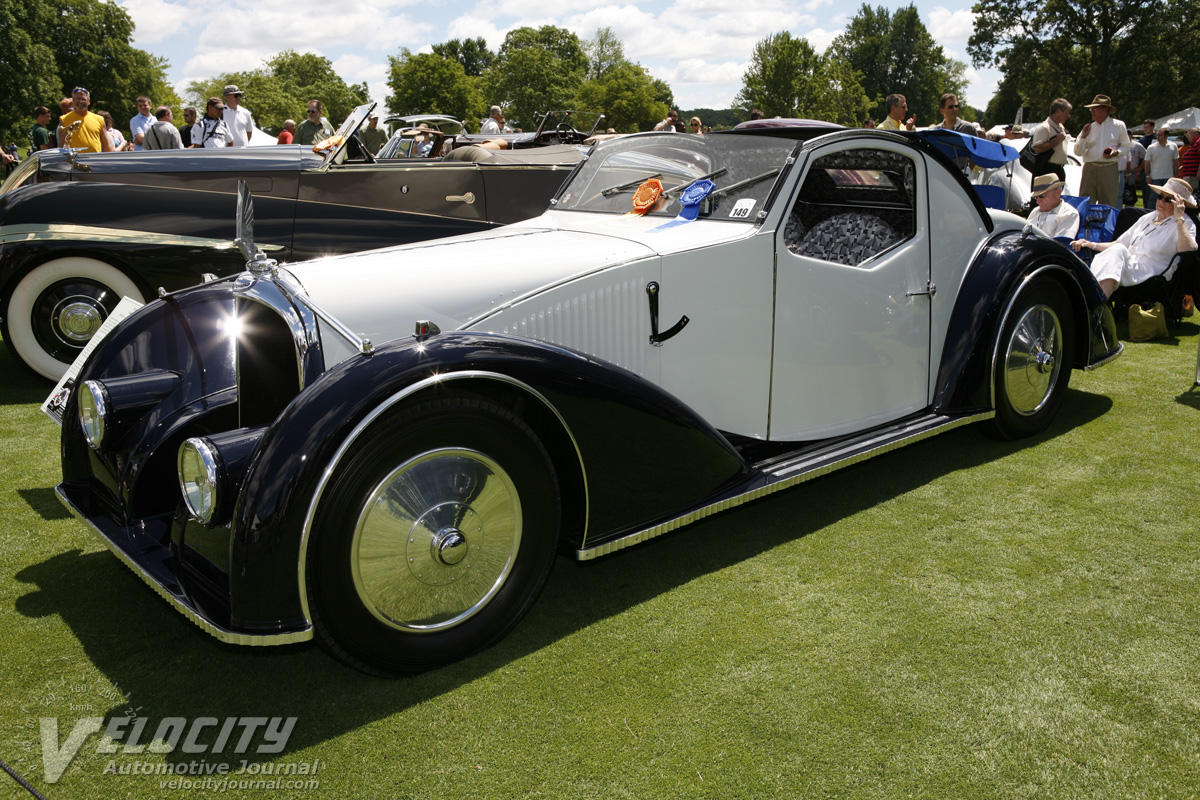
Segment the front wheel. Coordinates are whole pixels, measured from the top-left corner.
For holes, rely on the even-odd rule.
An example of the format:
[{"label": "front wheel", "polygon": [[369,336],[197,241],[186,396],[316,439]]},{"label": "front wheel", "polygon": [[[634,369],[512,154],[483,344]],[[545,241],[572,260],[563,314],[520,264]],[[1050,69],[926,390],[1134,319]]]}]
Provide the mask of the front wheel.
[{"label": "front wheel", "polygon": [[314,521],[307,561],[310,613],[319,640],[333,655],[361,671],[387,676],[418,672],[447,664],[491,646],[514,626],[537,598],[552,566],[558,535],[560,497],[552,463],[537,435],[511,412],[492,401],[453,395],[390,412],[364,432],[341,460]]},{"label": "front wheel", "polygon": [[135,282],[122,271],[104,262],[84,257],[65,257],[48,262],[33,269],[18,282],[4,309],[4,339],[16,358],[37,374],[54,381],[59,380],[125,295],[143,303],[143,294]]},{"label": "front wheel", "polygon": [[1073,312],[1068,298],[1060,284],[1046,278],[1037,278],[1021,289],[1009,313],[1000,337],[1000,345],[995,377],[996,414],[992,431],[1001,438],[1014,439],[1032,435],[1042,431],[1051,423],[1060,406],[1069,382],[1074,339]]}]

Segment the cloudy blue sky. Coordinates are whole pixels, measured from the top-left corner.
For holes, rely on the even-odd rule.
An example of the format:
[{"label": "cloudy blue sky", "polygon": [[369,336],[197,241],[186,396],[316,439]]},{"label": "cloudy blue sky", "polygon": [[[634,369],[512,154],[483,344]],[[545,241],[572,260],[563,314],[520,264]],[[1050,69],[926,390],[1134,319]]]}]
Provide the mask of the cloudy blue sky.
[{"label": "cloudy blue sky", "polygon": [[[822,52],[862,5],[838,0],[751,0],[747,4],[714,0],[526,0],[522,2],[433,3],[428,0],[359,0],[347,3],[306,0],[116,0],[135,20],[135,44],[170,61],[169,77],[181,91],[189,81],[259,67],[263,60],[285,49],[314,52],[330,58],[339,74],[350,82],[367,81],[375,100],[386,99],[387,57],[406,47],[417,53],[450,38],[484,37],[492,49],[498,48],[508,30],[522,26],[558,25],[589,39],[600,28],[610,26],[624,43],[626,56],[670,84],[680,108],[728,108],[738,90],[755,42],[782,29],[803,37]],[[919,0],[916,5],[927,28],[948,54],[969,64],[965,46],[972,30],[971,3],[966,0]],[[968,69],[967,103],[985,107],[999,77],[997,71]],[[884,7],[897,8],[908,3],[883,2]],[[246,97],[246,105],[253,110],[253,98]]]}]

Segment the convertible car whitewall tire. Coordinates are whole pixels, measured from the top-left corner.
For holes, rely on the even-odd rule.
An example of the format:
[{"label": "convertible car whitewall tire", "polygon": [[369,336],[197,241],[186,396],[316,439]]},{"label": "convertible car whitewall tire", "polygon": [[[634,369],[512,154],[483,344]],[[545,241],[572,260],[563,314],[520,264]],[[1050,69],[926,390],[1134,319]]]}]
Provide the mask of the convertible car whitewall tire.
[{"label": "convertible car whitewall tire", "polygon": [[994,429],[1000,438],[1015,439],[1035,434],[1045,429],[1055,417],[1068,385],[1073,351],[1073,311],[1063,287],[1049,277],[1036,277],[1020,290],[1012,305],[1001,333],[995,377],[996,411]]},{"label": "convertible car whitewall tire", "polygon": [[142,291],[134,281],[117,267],[95,259],[77,256],[56,259],[38,266],[21,278],[3,312],[5,341],[17,359],[37,374],[55,382],[59,379],[125,295],[139,302],[144,302]]},{"label": "convertible car whitewall tire", "polygon": [[550,458],[535,432],[510,411],[492,401],[464,396],[450,396],[390,411],[363,431],[339,462],[315,516],[306,564],[311,619],[321,644],[335,656],[361,671],[387,676],[418,672],[444,665],[492,645],[519,621],[542,590],[555,556],[560,515],[558,486]]}]

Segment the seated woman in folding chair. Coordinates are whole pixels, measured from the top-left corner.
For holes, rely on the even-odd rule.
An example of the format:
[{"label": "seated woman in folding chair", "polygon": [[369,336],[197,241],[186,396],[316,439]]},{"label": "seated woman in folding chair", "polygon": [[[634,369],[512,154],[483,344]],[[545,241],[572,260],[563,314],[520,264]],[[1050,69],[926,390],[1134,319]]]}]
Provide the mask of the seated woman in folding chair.
[{"label": "seated woman in folding chair", "polygon": [[1185,215],[1185,207],[1196,209],[1188,183],[1178,178],[1170,178],[1164,186],[1150,186],[1157,194],[1156,213],[1144,215],[1128,230],[1113,242],[1094,242],[1078,238],[1069,244],[1074,250],[1089,249],[1098,252],[1089,267],[1108,298],[1120,286],[1134,286],[1165,272],[1176,253],[1197,249],[1195,224]]}]

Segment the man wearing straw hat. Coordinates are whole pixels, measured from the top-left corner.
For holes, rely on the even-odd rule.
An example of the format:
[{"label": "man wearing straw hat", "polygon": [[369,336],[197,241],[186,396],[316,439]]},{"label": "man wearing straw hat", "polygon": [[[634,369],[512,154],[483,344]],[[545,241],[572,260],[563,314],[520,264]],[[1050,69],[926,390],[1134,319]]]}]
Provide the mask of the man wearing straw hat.
[{"label": "man wearing straw hat", "polygon": [[1107,298],[1119,287],[1137,285],[1161,273],[1169,281],[1173,274],[1167,270],[1177,252],[1193,251],[1197,249],[1195,224],[1185,214],[1185,208],[1196,208],[1189,185],[1181,179],[1172,177],[1163,186],[1151,185],[1149,189],[1158,194],[1155,213],[1142,215],[1132,227],[1112,242],[1094,242],[1079,238],[1071,242],[1071,247],[1078,251],[1084,248],[1098,252],[1089,266]]},{"label": "man wearing straw hat", "polygon": [[1129,149],[1128,135],[1125,124],[1113,116],[1116,110],[1107,95],[1096,95],[1092,103],[1086,106],[1091,112],[1093,121],[1084,125],[1074,146],[1074,152],[1084,162],[1079,192],[1080,196],[1091,196],[1092,202],[1118,208],[1118,161],[1121,155],[1128,155]]},{"label": "man wearing straw hat", "polygon": [[1064,184],[1055,173],[1037,176],[1032,185],[1032,197],[1038,207],[1028,216],[1028,222],[1038,228],[1051,237],[1074,237],[1080,225],[1080,218],[1077,210],[1070,204],[1062,201],[1062,191]]}]

